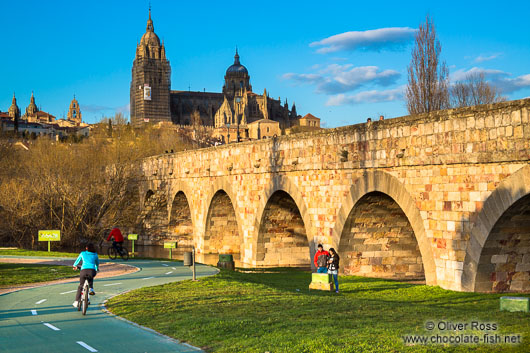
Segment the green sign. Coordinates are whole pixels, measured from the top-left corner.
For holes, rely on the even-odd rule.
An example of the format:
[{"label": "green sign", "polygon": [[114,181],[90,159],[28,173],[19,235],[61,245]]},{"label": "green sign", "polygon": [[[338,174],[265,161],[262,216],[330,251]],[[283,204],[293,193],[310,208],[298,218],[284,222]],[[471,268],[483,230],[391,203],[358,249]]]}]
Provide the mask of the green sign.
[{"label": "green sign", "polygon": [[39,230],[38,235],[38,241],[60,241],[60,230]]},{"label": "green sign", "polygon": [[168,249],[172,249],[176,248],[176,242],[164,242],[164,248]]},{"label": "green sign", "polygon": [[138,240],[138,234],[128,234],[128,239],[131,240]]}]

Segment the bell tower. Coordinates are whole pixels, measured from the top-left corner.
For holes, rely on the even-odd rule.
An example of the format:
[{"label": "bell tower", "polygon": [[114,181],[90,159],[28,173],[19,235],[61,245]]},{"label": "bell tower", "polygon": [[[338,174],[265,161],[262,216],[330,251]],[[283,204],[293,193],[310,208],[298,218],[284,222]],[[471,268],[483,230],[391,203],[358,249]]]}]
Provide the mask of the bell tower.
[{"label": "bell tower", "polygon": [[159,37],[155,34],[153,22],[151,18],[151,10],[149,7],[149,17],[147,22],[146,31],[137,45],[135,58],[133,62],[132,73],[132,77],[130,89],[130,106],[131,122],[134,127],[140,127],[145,123],[157,123],[163,121],[171,122],[170,109],[170,90],[171,84],[170,80],[171,70],[170,64],[166,57],[164,43],[160,43]]}]

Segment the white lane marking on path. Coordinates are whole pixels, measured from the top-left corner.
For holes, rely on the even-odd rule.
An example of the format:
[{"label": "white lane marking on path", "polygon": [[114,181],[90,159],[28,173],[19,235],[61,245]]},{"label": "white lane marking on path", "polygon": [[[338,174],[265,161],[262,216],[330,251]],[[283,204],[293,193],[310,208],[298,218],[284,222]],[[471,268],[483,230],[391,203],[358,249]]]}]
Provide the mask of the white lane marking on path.
[{"label": "white lane marking on path", "polygon": [[174,267],[171,268],[174,270],[176,270],[176,268]]},{"label": "white lane marking on path", "polygon": [[34,304],[40,304],[46,301],[48,299],[43,299],[38,301]]},{"label": "white lane marking on path", "polygon": [[37,310],[32,309],[31,311],[32,315],[37,315]]},{"label": "white lane marking on path", "polygon": [[166,264],[162,264],[162,266],[164,266],[168,267],[168,265]]},{"label": "white lane marking on path", "polygon": [[61,295],[66,294],[72,293],[78,291],[76,290],[70,290],[72,291],[68,291],[60,293]]},{"label": "white lane marking on path", "polygon": [[113,283],[111,284],[106,284],[103,286],[110,286],[119,285],[123,283]]},{"label": "white lane marking on path", "polygon": [[152,279],[156,277],[145,277],[147,278],[143,278],[142,280]]},{"label": "white lane marking on path", "polygon": [[59,331],[60,329],[51,324],[47,323],[42,323],[46,326],[55,331]]},{"label": "white lane marking on path", "polygon": [[91,352],[97,352],[99,351],[95,349],[82,341],[76,341],[76,343],[77,343]]},{"label": "white lane marking on path", "polygon": [[173,273],[173,271],[168,271],[170,272],[164,273],[167,275]]}]

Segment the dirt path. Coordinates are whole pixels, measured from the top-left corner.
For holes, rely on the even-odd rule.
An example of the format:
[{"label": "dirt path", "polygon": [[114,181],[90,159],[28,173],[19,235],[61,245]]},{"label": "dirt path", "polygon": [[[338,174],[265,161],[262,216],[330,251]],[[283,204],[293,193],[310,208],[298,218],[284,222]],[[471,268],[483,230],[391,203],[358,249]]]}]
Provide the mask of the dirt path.
[{"label": "dirt path", "polygon": [[[129,265],[114,263],[104,263],[100,266],[100,270],[98,273],[97,278],[103,278],[112,277],[135,272],[139,270],[137,267],[129,266]],[[32,259],[30,258],[0,258],[0,262],[5,263],[22,263],[33,264],[56,265],[72,266],[76,258],[69,260]],[[53,284],[73,282],[79,281],[77,277],[67,278],[44,282],[30,283],[12,286],[4,286],[0,287],[0,295],[3,294],[25,289],[44,286]]]}]

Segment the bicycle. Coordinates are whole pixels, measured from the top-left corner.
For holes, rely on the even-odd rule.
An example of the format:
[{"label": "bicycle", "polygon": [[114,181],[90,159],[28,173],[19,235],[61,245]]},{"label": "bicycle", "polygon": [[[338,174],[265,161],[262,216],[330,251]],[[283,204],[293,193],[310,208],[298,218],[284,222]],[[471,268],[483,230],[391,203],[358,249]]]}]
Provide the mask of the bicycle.
[{"label": "bicycle", "polygon": [[125,247],[121,246],[117,246],[114,242],[113,244],[108,250],[108,254],[109,258],[113,260],[117,258],[118,254],[124,261],[128,261],[129,255],[128,251]]},{"label": "bicycle", "polygon": [[89,293],[89,284],[87,279],[85,277],[85,281],[83,286],[81,295],[81,299],[78,303],[77,309],[80,311],[82,310],[82,314],[85,315],[89,304],[90,304],[89,301],[88,297]]}]

